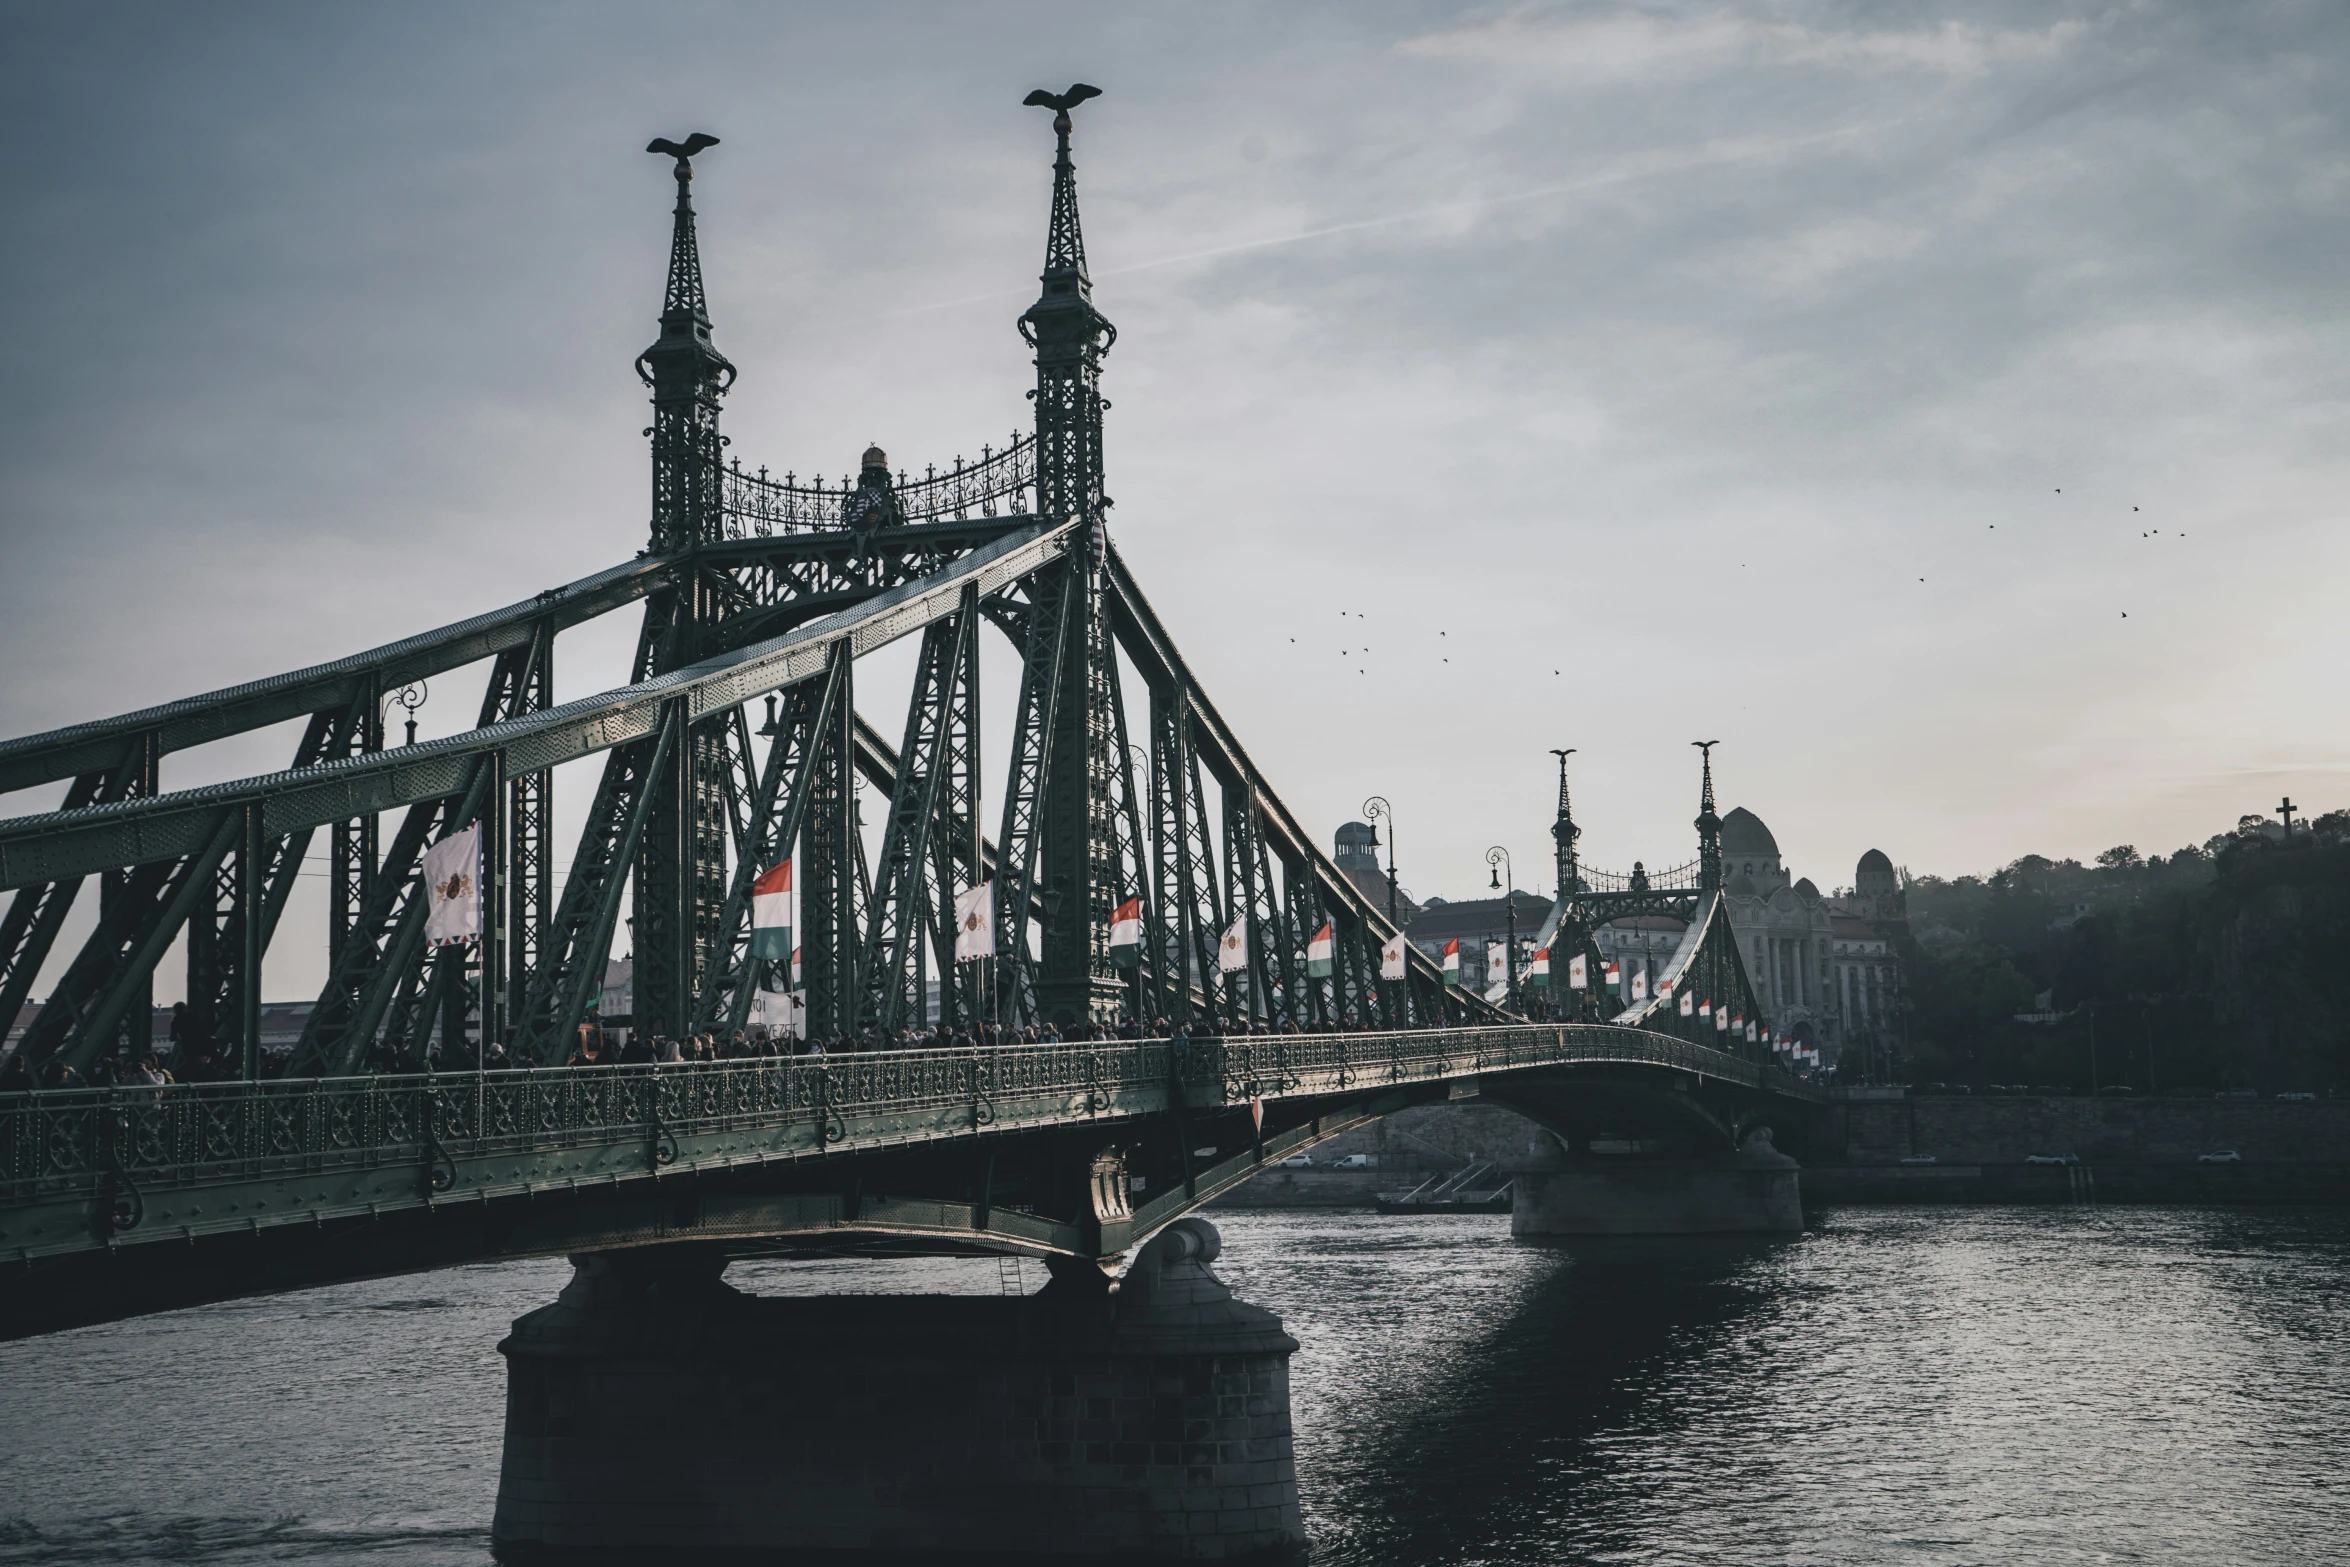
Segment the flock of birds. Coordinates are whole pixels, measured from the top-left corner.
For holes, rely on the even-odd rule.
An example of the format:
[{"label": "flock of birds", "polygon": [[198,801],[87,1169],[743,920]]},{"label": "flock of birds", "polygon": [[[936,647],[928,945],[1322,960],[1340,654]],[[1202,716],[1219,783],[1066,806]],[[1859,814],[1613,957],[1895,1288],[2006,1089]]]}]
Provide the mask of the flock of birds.
[{"label": "flock of birds", "polygon": [[[1366,641],[1359,647],[1342,647],[1338,651],[1341,658],[1350,661],[1361,655],[1368,655],[1372,650]],[[1366,625],[1370,617],[1362,612],[1342,609],[1337,612],[1341,618],[1353,619]],[[2163,536],[2160,528],[2147,528],[2140,531],[2141,539],[2150,539]],[[2172,533],[2169,537],[2182,540],[2188,536],[2183,531]],[[1357,664],[1358,675],[1367,676],[1367,665]],[[2142,515],[2141,507],[2133,504],[2130,509],[2133,514]],[[1440,653],[1440,663],[1449,664],[1449,655]],[[1440,639],[1448,639],[1448,633],[1441,629],[1436,633]],[[1563,669],[1554,667],[1553,676],[1563,676]],[[1299,639],[1294,635],[1288,638],[1290,645],[1296,645]],[[2054,494],[2064,494],[2062,487],[2054,487]],[[2122,619],[2129,618],[2127,610],[2119,612]],[[1996,524],[1986,524],[1988,530],[1996,531]],[[1928,579],[1920,575],[1917,582],[1924,583]],[[1740,562],[1742,569],[1747,563]]]},{"label": "flock of birds", "polygon": [[[1338,611],[1341,618],[1353,618],[1366,623],[1369,617],[1365,614],[1342,609]],[[1366,654],[1372,651],[1367,644],[1360,649],[1343,648],[1339,650],[1342,657],[1351,658],[1358,652]],[[1440,662],[1449,664],[1449,655],[1440,655]],[[1368,670],[1358,665],[1358,675],[1366,675]],[[1440,638],[1448,638],[1448,633],[1441,629],[1437,633]],[[1298,639],[1292,635],[1288,640],[1290,644],[1295,645]],[[1554,667],[1554,676],[1562,675],[1563,671]]]}]

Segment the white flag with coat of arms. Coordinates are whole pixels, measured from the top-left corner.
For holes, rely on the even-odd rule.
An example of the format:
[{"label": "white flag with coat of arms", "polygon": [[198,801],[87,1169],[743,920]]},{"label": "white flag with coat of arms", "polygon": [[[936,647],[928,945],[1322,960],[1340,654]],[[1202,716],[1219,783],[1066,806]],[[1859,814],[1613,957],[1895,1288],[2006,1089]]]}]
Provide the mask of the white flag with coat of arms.
[{"label": "white flag with coat of arms", "polygon": [[426,945],[435,948],[477,940],[482,931],[479,865],[480,828],[477,822],[433,845],[422,857],[422,871],[429,899],[425,928]]},{"label": "white flag with coat of arms", "polygon": [[1246,914],[1234,921],[1221,939],[1218,956],[1218,967],[1221,972],[1229,973],[1244,970],[1248,962]]},{"label": "white flag with coat of arms", "polygon": [[957,926],[955,957],[958,962],[993,958],[996,954],[996,919],[993,882],[990,878],[958,895],[955,906]]}]

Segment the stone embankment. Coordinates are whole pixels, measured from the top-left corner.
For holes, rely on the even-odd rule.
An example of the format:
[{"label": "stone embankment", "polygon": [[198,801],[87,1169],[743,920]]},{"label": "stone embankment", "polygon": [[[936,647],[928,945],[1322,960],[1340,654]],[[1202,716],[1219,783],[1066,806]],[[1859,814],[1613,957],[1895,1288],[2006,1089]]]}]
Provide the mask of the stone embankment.
[{"label": "stone embankment", "polygon": [[[2318,1100],[1906,1095],[1897,1090],[1862,1090],[1840,1097],[1809,1127],[1779,1127],[1779,1145],[1800,1159],[1802,1198],[1812,1208],[1841,1203],[1973,1203],[2098,1201],[2191,1203],[2350,1202],[2350,1100]],[[1550,1167],[1557,1146],[1535,1125],[1496,1105],[1422,1106],[1318,1146],[1312,1156],[1319,1163],[1359,1153],[1376,1161],[1369,1169],[1271,1169],[1221,1200],[1221,1206],[1368,1208],[1379,1191],[1408,1189],[1433,1173],[1479,1157],[1497,1162],[1506,1173]],[[2233,1153],[2235,1160],[2208,1163],[2203,1156]],[[2069,1157],[2074,1164],[2030,1163]]]}]

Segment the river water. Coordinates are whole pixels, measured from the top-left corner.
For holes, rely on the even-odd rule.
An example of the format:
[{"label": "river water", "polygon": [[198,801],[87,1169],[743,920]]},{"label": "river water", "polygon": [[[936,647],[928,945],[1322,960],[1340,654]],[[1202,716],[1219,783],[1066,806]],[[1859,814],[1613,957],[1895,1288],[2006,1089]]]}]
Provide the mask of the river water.
[{"label": "river water", "polygon": [[[2329,1210],[2048,1209],[1833,1209],[1801,1238],[1765,1244],[1571,1246],[1512,1242],[1505,1217],[1430,1219],[1313,1212],[1228,1212],[1220,1274],[1245,1297],[1279,1311],[1304,1347],[1292,1366],[1297,1453],[1314,1561],[1319,1567],[1694,1562],[1749,1564],[2316,1563],[2350,1558],[2350,1217]],[[552,1298],[569,1269],[546,1263],[468,1269],[207,1308],[0,1346],[0,1562],[482,1564],[499,1460],[504,1365],[492,1348],[511,1318]],[[729,1279],[759,1292],[998,1292],[993,1262],[738,1266]]]}]

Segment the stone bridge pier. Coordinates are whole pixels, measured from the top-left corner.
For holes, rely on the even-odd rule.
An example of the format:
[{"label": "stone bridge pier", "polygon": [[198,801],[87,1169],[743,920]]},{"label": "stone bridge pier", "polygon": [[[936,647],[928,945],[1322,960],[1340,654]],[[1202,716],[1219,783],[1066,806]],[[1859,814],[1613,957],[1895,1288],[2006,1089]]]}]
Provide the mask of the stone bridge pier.
[{"label": "stone bridge pier", "polygon": [[1114,1293],[1092,1264],[1061,1265],[1034,1297],[751,1297],[723,1283],[724,1255],[713,1248],[672,1246],[577,1256],[574,1277],[555,1302],[519,1319],[500,1349],[509,1361],[509,1405],[493,1539],[501,1560],[875,1550],[1188,1558],[1233,1557],[1303,1544],[1288,1400],[1288,1358],[1299,1347],[1272,1313],[1237,1300],[1209,1269],[1221,1242],[1207,1220],[1188,1216],[1150,1240]]},{"label": "stone bridge pier", "polygon": [[1569,1139],[1565,1156],[1516,1174],[1511,1228],[1514,1236],[1701,1235],[1799,1233],[1803,1226],[1798,1162],[1775,1148],[1771,1129],[1757,1127],[1735,1148],[1710,1156],[1685,1154],[1664,1158],[1594,1156],[1586,1139]]}]

